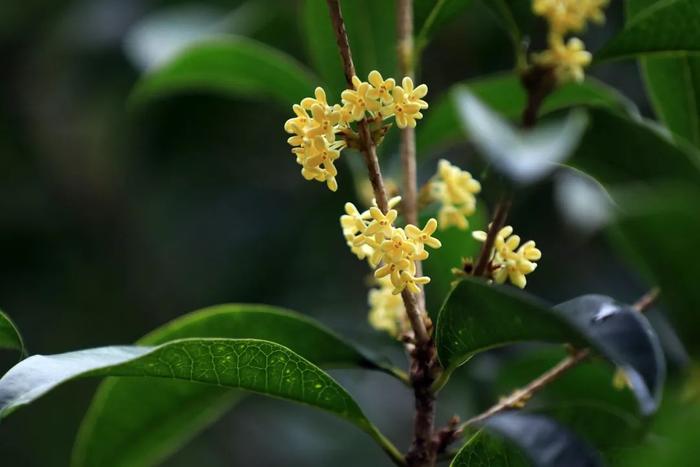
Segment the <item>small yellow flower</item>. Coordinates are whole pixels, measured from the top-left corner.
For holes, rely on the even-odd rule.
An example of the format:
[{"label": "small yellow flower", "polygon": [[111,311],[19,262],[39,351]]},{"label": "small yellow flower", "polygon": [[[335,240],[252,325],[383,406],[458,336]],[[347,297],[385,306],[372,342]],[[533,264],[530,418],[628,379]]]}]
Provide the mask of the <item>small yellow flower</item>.
[{"label": "small yellow flower", "polygon": [[415,243],[407,238],[405,231],[401,229],[394,229],[392,236],[388,239],[382,242],[381,247],[385,258],[391,261],[395,261],[397,262],[409,255],[415,254],[417,250]]},{"label": "small yellow flower", "polygon": [[425,101],[422,98],[426,96],[428,92],[428,88],[426,84],[422,84],[414,88],[414,83],[410,77],[405,77],[402,81],[402,87],[405,93],[407,101],[418,105],[420,109],[427,109],[430,105]]},{"label": "small yellow flower", "polygon": [[599,24],[603,23],[605,19],[603,9],[608,6],[610,0],[533,0],[533,12],[538,15],[546,18],[550,25],[552,32],[563,35],[569,32],[581,32],[585,27],[587,22],[590,21]]},{"label": "small yellow flower", "polygon": [[350,249],[360,259],[367,259],[372,268],[377,268],[374,274],[376,279],[385,279],[393,286],[392,293],[399,294],[405,289],[415,293],[420,290],[420,286],[428,283],[430,279],[426,277],[416,277],[416,261],[422,261],[430,256],[424,247],[438,248],[442,245],[432,235],[437,228],[437,221],[431,218],[422,230],[410,224],[403,228],[392,226],[399,214],[394,208],[400,201],[401,197],[395,197],[388,201],[389,211],[385,214],[378,208],[374,199],[369,210],[361,212],[351,203],[345,203],[345,213],[340,219],[343,234]]},{"label": "small yellow flower", "polygon": [[380,331],[384,331],[396,338],[402,334],[411,331],[410,323],[401,297],[393,293],[393,287],[391,283],[388,279],[384,278],[377,281],[379,288],[371,288],[368,295],[368,300],[370,307],[368,319],[371,326],[375,329]]},{"label": "small yellow flower", "polygon": [[377,207],[374,206],[369,209],[372,220],[365,230],[365,235],[368,236],[376,235],[378,237],[378,241],[382,241],[385,238],[392,236],[392,226],[398,215],[398,212],[394,209],[389,210],[386,215]]},{"label": "small yellow flower", "polygon": [[437,230],[438,223],[434,218],[430,218],[422,230],[413,225],[407,225],[405,229],[406,235],[418,245],[418,252],[423,252],[426,245],[434,249],[440,248],[442,243],[431,235]]},{"label": "small yellow flower", "polygon": [[[305,179],[325,182],[332,191],[337,190],[337,171],[333,163],[348,144],[346,139],[351,140],[357,136],[350,124],[363,120],[366,116],[388,118],[395,115],[398,127],[416,126],[416,120],[422,118],[420,110],[428,107],[428,103],[421,99],[427,94],[427,86],[421,85],[414,88],[411,78],[403,78],[403,87],[397,86],[393,78],[385,79],[375,70],[368,75],[369,82],[364,82],[355,75],[352,80],[353,88],[343,91],[341,95],[342,104],[329,104],[324,88],[318,87],[314,90],[314,97],[308,97],[292,107],[295,116],[287,120],[284,125],[284,130],[291,135],[286,141],[291,145],[298,164],[302,165],[302,175]],[[325,145],[316,141],[320,136],[325,140]]]},{"label": "small yellow flower", "polygon": [[[414,275],[406,271],[402,271],[401,276],[402,287],[404,287],[412,293],[420,293],[420,286],[430,283],[430,278],[426,276],[422,277],[414,277]],[[395,289],[393,293],[398,293]],[[402,290],[398,290],[399,294]]]},{"label": "small yellow flower", "polygon": [[438,216],[438,223],[442,229],[454,226],[462,230],[468,229],[469,225],[468,219],[476,210],[476,196],[481,190],[481,185],[468,171],[464,171],[445,160],[439,160],[437,174],[430,183],[431,196],[442,204]]},{"label": "small yellow flower", "polygon": [[419,103],[410,101],[408,93],[400,86],[396,86],[393,90],[393,103],[382,108],[381,112],[384,117],[394,116],[396,123],[399,128],[404,128],[409,127],[414,128],[416,125],[416,120],[421,119],[423,116],[420,111],[421,107]]},{"label": "small yellow flower", "polygon": [[557,78],[560,82],[572,81],[577,82],[583,81],[584,77],[584,68],[591,64],[592,58],[592,54],[585,50],[585,45],[579,38],[570,38],[566,44],[563,39],[555,37],[551,40],[549,49],[534,56],[535,63],[547,67],[552,67],[555,71]]},{"label": "small yellow flower", "polygon": [[368,94],[370,98],[378,100],[381,104],[390,104],[393,99],[391,92],[395,86],[395,80],[392,78],[385,80],[378,71],[374,70],[368,75],[368,80],[372,87],[369,91]]},{"label": "small yellow flower", "polygon": [[[501,284],[508,280],[517,287],[522,288],[526,286],[527,281],[525,276],[533,272],[538,265],[534,262],[541,258],[541,252],[536,248],[534,240],[520,245],[521,238],[513,233],[513,227],[505,226],[496,234],[491,261],[491,277],[496,283]],[[488,234],[483,231],[475,231],[472,235],[478,241],[485,242]]]},{"label": "small yellow flower", "polygon": [[357,77],[353,77],[354,90],[344,90],[341,94],[341,98],[343,102],[349,109],[351,117],[353,121],[358,121],[363,119],[366,112],[377,112],[381,109],[378,101],[372,97],[370,84],[362,81]]},{"label": "small yellow flower", "polygon": [[311,109],[314,105],[318,105],[325,109],[329,108],[327,97],[325,91],[322,87],[317,87],[314,92],[315,98],[309,98],[311,97],[304,98],[301,102],[301,107],[307,110]]}]

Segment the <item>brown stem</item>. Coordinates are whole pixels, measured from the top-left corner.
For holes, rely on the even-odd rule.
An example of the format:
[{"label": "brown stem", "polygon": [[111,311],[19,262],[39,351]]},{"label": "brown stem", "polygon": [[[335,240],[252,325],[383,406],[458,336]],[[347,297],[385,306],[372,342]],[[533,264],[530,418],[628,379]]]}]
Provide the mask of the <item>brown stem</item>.
[{"label": "brown stem", "polygon": [[[388,205],[386,192],[378,161],[375,144],[373,140],[367,119],[366,118],[358,123],[358,128],[362,147],[362,151],[368,171],[369,179],[374,192],[377,205],[382,212],[386,213],[388,210]],[[338,47],[341,57],[343,65],[343,69],[348,89],[354,89],[352,79],[356,74],[344,21],[340,5],[338,0],[327,0],[330,15]]]},{"label": "brown stem", "polygon": [[[438,372],[435,346],[427,330],[425,335],[419,336],[416,331],[416,349],[412,352],[411,379],[414,391],[415,409],[413,440],[406,456],[407,465],[411,467],[432,467],[436,465],[437,445],[434,439],[435,411],[435,397],[431,387]],[[415,131],[412,127],[401,130],[400,151],[403,173],[403,193],[402,208],[407,223],[418,225],[416,153]],[[397,0],[396,9],[397,31],[397,49],[399,69],[402,75],[413,78],[414,74],[413,0]],[[421,333],[425,327],[425,301],[423,288],[417,297],[407,292],[403,294],[404,302],[408,300],[416,301],[420,314],[413,317],[409,314],[414,330],[419,329]],[[421,263],[416,261],[416,275],[422,275]],[[414,324],[413,319],[421,321]]]},{"label": "brown stem", "polygon": [[[382,212],[386,213],[388,209],[388,202],[380,168],[376,152],[376,148],[366,118],[358,123],[358,125],[363,154],[368,170],[370,181],[372,185],[377,205]],[[352,78],[355,74],[355,68],[340,5],[338,0],[327,0],[331,19],[343,65],[345,77],[349,89],[353,89]],[[424,346],[431,341],[415,299],[410,293],[402,294],[405,308],[414,330],[417,343]]]},{"label": "brown stem", "polygon": [[473,271],[473,276],[478,277],[487,276],[489,272],[488,267],[490,263],[492,252],[496,237],[499,231],[504,227],[507,216],[511,206],[511,202],[508,197],[504,197],[497,205],[493,220],[490,225],[487,233],[487,237],[482,248],[477,262]]},{"label": "brown stem", "polygon": [[[591,355],[591,350],[587,348],[575,350],[572,354],[562,360],[553,367],[538,377],[522,388],[516,390],[509,396],[505,398],[482,413],[473,417],[462,424],[456,431],[457,435],[463,433],[464,429],[468,427],[506,410],[521,407],[538,392],[586,359]],[[656,300],[659,293],[658,289],[653,289],[639,299],[633,306],[635,310],[641,313],[645,312]]]}]

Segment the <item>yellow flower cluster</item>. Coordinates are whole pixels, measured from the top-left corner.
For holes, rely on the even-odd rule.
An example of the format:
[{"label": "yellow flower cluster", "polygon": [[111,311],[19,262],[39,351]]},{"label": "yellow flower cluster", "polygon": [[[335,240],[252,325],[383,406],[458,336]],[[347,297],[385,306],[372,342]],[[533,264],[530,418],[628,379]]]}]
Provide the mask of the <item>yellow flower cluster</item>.
[{"label": "yellow flower cluster", "polygon": [[[530,241],[520,244],[521,240],[518,235],[513,235],[513,228],[505,225],[497,234],[495,239],[491,262],[491,278],[500,285],[508,279],[516,286],[522,289],[526,286],[526,275],[534,271],[538,265],[534,262],[541,258],[541,251],[537,249],[534,241]],[[472,235],[477,241],[486,242],[487,232],[481,231],[475,231]]]},{"label": "yellow flower cluster", "polygon": [[584,77],[584,68],[590,64],[592,56],[585,48],[584,42],[577,38],[572,38],[566,41],[565,36],[572,32],[580,32],[584,30],[588,21],[599,24],[605,21],[603,10],[608,4],[610,0],[533,0],[533,9],[534,13],[545,18],[548,22],[550,31],[548,37],[549,49],[534,56],[534,60],[538,65],[554,68],[559,82],[572,81],[582,81]]},{"label": "yellow flower cluster", "polygon": [[389,201],[389,210],[385,215],[375,204],[368,210],[361,213],[352,203],[346,203],[345,208],[346,214],[340,217],[340,221],[346,241],[352,252],[360,259],[367,259],[371,267],[376,269],[374,275],[376,279],[388,278],[393,288],[392,293],[396,295],[406,289],[414,294],[420,292],[420,286],[430,282],[430,277],[416,277],[416,267],[415,262],[427,259],[429,255],[426,246],[436,249],[441,246],[440,241],[432,236],[437,228],[437,221],[431,218],[422,229],[410,224],[403,228],[392,225],[398,216],[398,212],[394,208],[401,198],[396,197]]},{"label": "yellow flower cluster", "polygon": [[334,163],[340,156],[340,151],[347,146],[347,142],[339,134],[350,129],[351,123],[359,121],[367,117],[385,119],[394,117],[398,128],[415,127],[417,120],[422,118],[421,110],[428,108],[428,103],[421,99],[429,92],[425,83],[415,87],[410,77],[403,78],[401,86],[396,85],[394,78],[385,80],[377,70],[370,72],[367,83],[362,81],[356,76],[352,78],[354,88],[343,91],[341,95],[342,104],[329,105],[325,91],[320,87],[316,87],[314,98],[308,97],[293,106],[294,117],[287,120],[284,126],[285,131],[293,136],[287,139],[298,162],[302,167],[302,175],[305,179],[325,182],[330,190],[337,191],[337,170]]},{"label": "yellow flower cluster", "polygon": [[398,295],[393,293],[394,288],[389,278],[385,277],[377,281],[379,288],[371,288],[368,295],[368,300],[370,307],[368,318],[370,325],[375,329],[379,331],[384,331],[393,337],[397,337],[410,331],[411,327],[405,309],[402,298]]},{"label": "yellow flower cluster", "polygon": [[475,212],[476,206],[476,200],[475,195],[481,191],[481,185],[468,171],[464,171],[444,159],[439,161],[437,173],[430,184],[431,197],[440,202],[441,206],[438,216],[440,228],[445,229],[452,225],[462,230],[468,229],[469,223],[467,218]]}]

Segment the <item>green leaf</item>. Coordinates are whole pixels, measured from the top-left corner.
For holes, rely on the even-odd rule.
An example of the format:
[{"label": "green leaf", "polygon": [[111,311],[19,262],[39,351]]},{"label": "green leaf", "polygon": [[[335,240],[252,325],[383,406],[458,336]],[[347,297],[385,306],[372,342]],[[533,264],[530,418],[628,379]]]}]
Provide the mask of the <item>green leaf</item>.
[{"label": "green leaf", "polygon": [[19,350],[23,356],[26,355],[26,351],[22,337],[18,329],[8,315],[1,311],[0,312],[0,348]]},{"label": "green leaf", "polygon": [[[102,383],[82,424],[73,454],[73,467],[84,467],[99,465],[105,467],[143,467],[155,465],[219,417],[241,398],[241,393],[230,389],[206,385],[183,384],[179,381],[148,378],[109,379]],[[272,341],[282,344],[318,366],[327,368],[350,367],[378,368],[376,364],[328,329],[300,314],[268,306],[231,304],[206,308],[181,317],[152,332],[139,341],[139,345],[156,345],[179,339],[198,337],[253,338]],[[133,409],[138,400],[138,410]]]},{"label": "green leaf", "polygon": [[[467,90],[492,109],[505,117],[512,119],[518,118],[526,105],[526,95],[517,75],[510,73],[478,79],[455,85],[430,108],[417,130],[418,155],[424,157],[447,146],[464,140],[465,136],[458,112],[457,99],[463,90]],[[615,90],[589,77],[585,82],[579,84],[571,83],[560,87],[545,100],[542,107],[542,114],[546,114],[569,107],[583,105],[590,107],[604,107],[622,111],[635,111],[633,104]]]},{"label": "green leaf", "polygon": [[541,124],[533,129],[523,130],[516,128],[483,104],[468,91],[460,91],[456,97],[459,116],[481,155],[498,171],[517,183],[524,184],[532,183],[544,177],[557,168],[559,163],[568,158],[578,144],[587,124],[587,116],[581,111],[575,111],[569,114],[567,118]]},{"label": "green leaf", "polygon": [[681,272],[698,263],[700,256],[696,243],[700,235],[700,192],[698,185],[658,184],[614,189],[610,193],[621,208],[617,223],[613,226],[616,242],[628,256],[634,265],[639,266],[651,283],[661,288],[661,301],[668,305],[671,320],[686,346],[696,355],[700,350],[695,331],[700,327],[700,317],[697,311],[700,307],[700,297],[697,291],[697,281],[694,274]]},{"label": "green leaf", "polygon": [[414,5],[415,13],[415,28],[417,32],[416,42],[417,57],[434,36],[436,35],[440,28],[459,17],[459,14],[473,3],[473,0],[416,0]]},{"label": "green leaf", "polygon": [[700,446],[697,442],[697,432],[690,427],[696,427],[700,422],[700,405],[696,397],[686,397],[688,393],[697,394],[697,382],[693,381],[688,384],[685,392],[668,398],[658,417],[654,421],[651,428],[652,435],[644,443],[622,453],[616,461],[615,465],[621,467],[655,467],[663,465],[674,466],[686,465],[690,459],[696,459],[700,454]]},{"label": "green leaf", "polygon": [[597,61],[619,59],[640,55],[663,54],[667,55],[680,52],[700,52],[700,4],[695,0],[665,0],[653,3],[636,14],[628,21],[623,30],[611,39],[596,55]]},{"label": "green leaf", "polygon": [[589,126],[575,153],[567,163],[587,173],[608,187],[623,183],[652,182],[666,179],[690,182],[692,184],[700,184],[700,156],[696,150],[674,142],[655,124],[640,118],[631,118],[603,109],[589,109]]},{"label": "green leaf", "polygon": [[204,92],[220,94],[231,97],[249,99],[269,98],[285,106],[289,106],[313,92],[314,79],[306,69],[291,57],[280,51],[254,40],[232,36],[206,40],[188,48],[168,62],[143,76],[136,86],[130,98],[131,103],[137,105],[147,103],[153,99],[181,92]]},{"label": "green leaf", "polygon": [[[386,77],[395,77],[397,60],[396,55],[395,0],[386,0],[379,2],[375,0],[354,0],[340,2],[357,75],[364,79],[370,71],[376,69]],[[311,62],[325,83],[329,96],[339,96],[341,91],[346,88],[342,64],[329,16],[328,7],[325,0],[305,0],[301,9],[302,33]]]},{"label": "green leaf", "polygon": [[[696,146],[700,146],[700,110],[698,101],[700,94],[700,60],[687,52],[679,52],[670,57],[640,57],[639,61],[647,90],[656,115],[674,134],[686,139]],[[659,0],[626,0],[627,22],[630,23],[636,16]]]},{"label": "green leaf", "polygon": [[507,32],[512,43],[517,65],[525,65],[525,55],[524,36],[532,29],[534,21],[534,16],[532,13],[532,5],[530,0],[484,0],[483,3],[489,8],[496,18],[503,29]]},{"label": "green leaf", "polygon": [[[59,385],[75,379],[96,376],[122,376],[163,378],[180,381],[184,383],[199,382],[223,387],[236,388],[305,404],[329,412],[354,424],[374,438],[396,459],[400,459],[400,454],[393,452],[390,444],[367,419],[351,396],[333,379],[322,370],[298,354],[279,344],[257,339],[183,339],[154,347],[136,346],[103,347],[49,356],[33,356],[19,363],[0,379],[0,416],[6,416],[21,406],[29,404]],[[132,410],[140,410],[136,405]]]},{"label": "green leaf", "polygon": [[646,86],[653,106],[657,116],[674,134],[684,138],[696,146],[700,146],[700,59],[685,53],[679,53],[673,57],[665,58],[644,58],[640,59]]},{"label": "green leaf", "polygon": [[626,373],[642,413],[649,414],[655,410],[659,401],[665,374],[665,363],[658,339],[644,317],[630,308],[616,303],[608,297],[593,295],[579,297],[552,309],[525,294],[508,287],[491,286],[477,279],[466,279],[458,284],[446,301],[439,315],[436,328],[436,343],[440,360],[446,369],[436,388],[444,383],[452,371],[478,353],[496,347],[527,341],[555,343],[569,343],[579,347],[590,347]]},{"label": "green leaf", "polygon": [[[514,412],[507,412],[492,416],[483,423],[484,430],[476,434],[459,452],[451,464],[451,467],[488,467],[494,465],[523,467],[527,466],[538,467],[558,467],[563,466],[602,467],[603,463],[598,453],[567,429],[556,422],[543,416]],[[496,436],[500,441],[493,441]]]},{"label": "green leaf", "polygon": [[[598,360],[589,359],[564,373],[537,393],[529,400],[524,410],[549,417],[568,427],[578,435],[605,454],[609,454],[638,442],[644,431],[643,418],[639,415],[634,397],[630,391],[612,390],[614,374],[609,367]],[[518,352],[500,368],[492,393],[494,398],[510,392],[515,388],[524,386],[540,375],[549,370],[562,360],[564,353],[561,349],[542,349],[525,353]]]}]

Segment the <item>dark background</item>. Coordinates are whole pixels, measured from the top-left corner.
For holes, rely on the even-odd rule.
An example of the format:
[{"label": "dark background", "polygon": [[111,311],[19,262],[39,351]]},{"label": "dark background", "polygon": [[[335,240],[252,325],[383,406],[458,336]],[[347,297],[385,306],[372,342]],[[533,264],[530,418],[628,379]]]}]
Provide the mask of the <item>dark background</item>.
[{"label": "dark background", "polygon": [[[158,325],[194,309],[225,302],[259,302],[287,307],[313,316],[365,345],[381,345],[400,358],[400,351],[366,324],[365,265],[348,253],[337,222],[344,203],[357,198],[347,177],[336,194],[300,178],[281,128],[290,110],[271,103],[228,99],[204,94],[180,95],[131,111],[125,101],[142,72],[139,60],[147,50],[135,31],[163,12],[191,20],[193,15],[204,23],[233,12],[231,30],[277,47],[308,63],[300,35],[297,1],[211,0],[205,3],[137,0],[3,0],[0,11],[0,306],[16,320],[32,353],[56,353],[85,347],[131,343]],[[377,447],[353,427],[324,414],[283,402],[250,397],[165,464],[169,466],[280,465],[295,466],[386,465]],[[611,253],[604,236],[584,233],[563,220],[554,201],[552,183],[546,182],[528,190],[518,201],[511,221],[524,238],[535,238],[545,254],[536,273],[529,277],[529,291],[554,302],[587,292],[607,293],[631,302],[645,291],[645,285]],[[70,383],[0,424],[0,464],[14,467],[66,467],[73,439],[97,381]],[[466,14],[456,18],[425,51],[421,80],[429,85],[431,103],[454,82],[509,69],[512,55],[507,37],[478,1]],[[373,419],[402,447],[407,444],[411,405],[410,393],[386,376],[347,371],[334,373],[353,393]],[[443,421],[456,411],[466,416],[493,398],[469,382],[495,370],[494,363],[485,355],[447,391],[439,412]],[[627,62],[593,69],[592,74],[618,88],[648,113],[636,65]],[[592,27],[584,38],[593,51],[623,22],[619,2],[613,2],[605,28]],[[469,170],[474,155],[467,146],[441,154]],[[434,158],[420,167],[423,181],[435,171]],[[156,51],[171,38],[156,34]],[[387,1],[387,21],[393,21],[392,2]],[[5,364],[15,357],[2,355]]]}]

